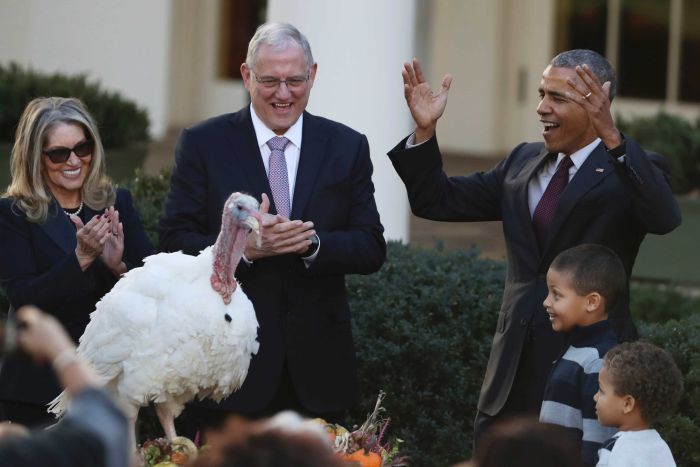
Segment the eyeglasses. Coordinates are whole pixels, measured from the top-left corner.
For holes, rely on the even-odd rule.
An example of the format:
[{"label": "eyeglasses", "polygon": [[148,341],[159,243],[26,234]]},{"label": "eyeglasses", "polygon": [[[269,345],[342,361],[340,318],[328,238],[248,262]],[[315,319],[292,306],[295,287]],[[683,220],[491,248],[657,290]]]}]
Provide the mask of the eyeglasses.
[{"label": "eyeglasses", "polygon": [[94,141],[90,140],[86,140],[76,145],[72,148],[68,148],[62,147],[49,150],[43,152],[52,162],[57,164],[66,162],[70,157],[71,153],[75,153],[80,158],[86,157],[93,154],[94,146]]},{"label": "eyeglasses", "polygon": [[278,78],[266,76],[261,77],[254,73],[255,75],[255,81],[267,89],[275,89],[283,83],[285,84],[289,90],[298,90],[302,89],[311,76],[311,75],[290,77],[285,80],[282,80]]}]

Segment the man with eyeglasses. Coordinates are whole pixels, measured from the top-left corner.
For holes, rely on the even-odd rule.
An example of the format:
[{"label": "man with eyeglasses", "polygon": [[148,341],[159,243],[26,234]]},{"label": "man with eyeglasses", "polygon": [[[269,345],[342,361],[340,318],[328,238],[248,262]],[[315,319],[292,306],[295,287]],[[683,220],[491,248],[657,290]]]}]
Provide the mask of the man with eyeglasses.
[{"label": "man with eyeglasses", "polygon": [[160,229],[160,249],[194,254],[214,243],[219,231],[221,206],[232,191],[246,192],[262,198],[261,212],[266,212],[259,245],[251,234],[236,276],[255,308],[259,324],[260,351],[254,356],[243,388],[219,404],[207,401],[188,406],[185,418],[198,427],[216,424],[228,411],[262,417],[288,408],[332,420],[356,402],[359,393],[345,281],[345,273],[369,274],[378,270],[385,259],[386,247],[373,193],[372,166],[366,137],[339,123],[305,112],[317,69],[307,39],[290,24],[270,23],[260,26],[249,44],[246,62],[239,68],[252,103],[235,113],[218,116],[182,131],[176,150],[176,163]]}]

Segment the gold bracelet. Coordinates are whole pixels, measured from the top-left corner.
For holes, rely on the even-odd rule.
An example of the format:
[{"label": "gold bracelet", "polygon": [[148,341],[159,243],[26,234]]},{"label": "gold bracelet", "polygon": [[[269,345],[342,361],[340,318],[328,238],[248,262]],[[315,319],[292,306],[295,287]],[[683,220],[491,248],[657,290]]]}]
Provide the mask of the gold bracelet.
[{"label": "gold bracelet", "polygon": [[81,359],[76,352],[75,348],[67,348],[60,352],[53,360],[52,364],[54,371],[58,374],[60,373],[68,367],[75,363],[78,363]]}]

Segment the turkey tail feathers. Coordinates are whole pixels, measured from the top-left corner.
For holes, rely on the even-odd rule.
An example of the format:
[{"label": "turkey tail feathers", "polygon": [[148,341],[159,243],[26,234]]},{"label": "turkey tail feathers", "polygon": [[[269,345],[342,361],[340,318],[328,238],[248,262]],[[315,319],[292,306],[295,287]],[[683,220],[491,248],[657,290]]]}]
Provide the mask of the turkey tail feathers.
[{"label": "turkey tail feathers", "polygon": [[68,405],[69,399],[68,393],[64,390],[53,400],[47,404],[47,412],[52,413],[57,417],[55,418],[60,418],[64,414],[66,410]]}]

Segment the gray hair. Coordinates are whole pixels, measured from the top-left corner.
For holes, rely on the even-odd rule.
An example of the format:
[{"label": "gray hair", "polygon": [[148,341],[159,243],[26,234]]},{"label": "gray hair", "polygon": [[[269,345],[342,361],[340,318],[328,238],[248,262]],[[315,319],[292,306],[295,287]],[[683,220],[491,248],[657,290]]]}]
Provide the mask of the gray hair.
[{"label": "gray hair", "polygon": [[314,61],[309,43],[306,37],[296,28],[292,25],[287,23],[265,23],[258,27],[254,35],[249,43],[246,59],[246,65],[248,69],[252,69],[256,62],[259,50],[262,45],[268,45],[276,49],[282,49],[293,43],[297,44],[303,49],[308,69],[314,64]]},{"label": "gray hair", "polygon": [[82,128],[86,137],[94,142],[94,147],[89,171],[81,189],[82,199],[92,209],[102,209],[113,204],[115,197],[115,190],[106,174],[104,151],[96,124],[81,101],[74,98],[50,97],[35,98],[28,104],[20,118],[10,160],[10,169],[11,181],[4,196],[13,197],[15,203],[26,215],[31,222],[42,223],[46,220],[53,196],[45,179],[42,161],[43,148],[49,133],[60,124],[76,124]]},{"label": "gray hair", "polygon": [[612,66],[605,57],[594,51],[586,49],[573,49],[559,54],[552,59],[550,63],[551,67],[575,68],[576,66],[586,64],[601,83],[610,82],[609,98],[611,102],[616,95],[617,81],[615,72]]}]

